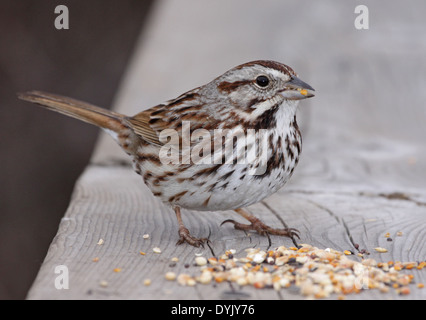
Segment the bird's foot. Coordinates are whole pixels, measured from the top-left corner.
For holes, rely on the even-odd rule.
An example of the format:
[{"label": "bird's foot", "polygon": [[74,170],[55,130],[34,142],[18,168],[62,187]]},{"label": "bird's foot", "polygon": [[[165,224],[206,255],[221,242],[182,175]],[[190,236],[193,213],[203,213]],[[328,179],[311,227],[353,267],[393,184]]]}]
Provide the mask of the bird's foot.
[{"label": "bird's foot", "polygon": [[281,229],[271,227],[265,224],[259,219],[245,210],[241,208],[233,210],[250,222],[250,224],[245,224],[237,222],[231,219],[223,221],[221,225],[228,222],[234,224],[234,228],[240,230],[248,231],[253,230],[262,235],[266,236],[268,239],[269,246],[271,246],[271,240],[269,235],[273,235],[284,236],[291,238],[296,247],[298,246],[295,240],[295,236],[300,239],[298,230],[293,228],[288,228],[288,227]]},{"label": "bird's foot", "polygon": [[204,244],[207,243],[208,245],[209,241],[207,238],[197,238],[192,236],[189,231],[186,227],[180,226],[178,231],[179,235],[179,239],[175,245],[179,245],[186,242],[187,243],[195,247],[200,247],[200,246],[204,248]]},{"label": "bird's foot", "polygon": [[276,235],[290,237],[290,238],[297,237],[299,240],[298,230],[294,228],[287,228],[279,229],[270,227],[257,218],[253,216],[249,224],[245,224],[237,222],[234,220],[230,219],[223,221],[221,225],[228,222],[234,224],[234,228],[238,230],[251,231],[255,231],[261,235]]}]

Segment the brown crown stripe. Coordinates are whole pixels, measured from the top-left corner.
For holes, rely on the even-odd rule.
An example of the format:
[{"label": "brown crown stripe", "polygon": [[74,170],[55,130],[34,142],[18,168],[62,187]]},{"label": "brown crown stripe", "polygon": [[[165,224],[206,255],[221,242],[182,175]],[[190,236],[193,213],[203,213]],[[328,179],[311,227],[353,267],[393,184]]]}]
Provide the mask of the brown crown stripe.
[{"label": "brown crown stripe", "polygon": [[256,60],[236,67],[236,69],[242,69],[242,68],[251,66],[256,65],[260,65],[264,67],[269,68],[275,69],[287,74],[296,76],[296,74],[293,69],[288,66],[274,61],[264,60]]}]

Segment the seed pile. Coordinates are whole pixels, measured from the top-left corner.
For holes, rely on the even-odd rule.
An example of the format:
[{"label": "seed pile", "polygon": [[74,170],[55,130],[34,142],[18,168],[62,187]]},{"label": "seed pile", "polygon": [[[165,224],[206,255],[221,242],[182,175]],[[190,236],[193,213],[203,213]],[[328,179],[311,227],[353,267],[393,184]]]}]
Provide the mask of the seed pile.
[{"label": "seed pile", "polygon": [[[235,258],[235,250],[228,250],[220,258],[213,257],[206,259],[195,258],[195,265],[200,267],[200,275],[192,276],[186,273],[182,273],[175,278],[180,285],[192,286],[198,283],[202,284],[219,283],[228,281],[241,286],[252,286],[256,288],[271,288],[279,290],[293,286],[297,287],[302,295],[311,298],[325,298],[333,294],[337,294],[339,298],[344,298],[346,294],[358,293],[365,289],[377,289],[384,293],[394,289],[400,295],[410,294],[409,284],[413,282],[413,275],[400,272],[404,269],[422,269],[426,266],[426,262],[393,262],[379,263],[372,259],[364,259],[360,262],[350,259],[351,252],[346,250],[342,252],[328,248],[322,250],[307,244],[303,244],[298,248],[281,246],[273,250],[268,251],[252,248],[246,250],[246,256],[241,258]],[[417,288],[423,288],[423,284],[418,284]]]}]

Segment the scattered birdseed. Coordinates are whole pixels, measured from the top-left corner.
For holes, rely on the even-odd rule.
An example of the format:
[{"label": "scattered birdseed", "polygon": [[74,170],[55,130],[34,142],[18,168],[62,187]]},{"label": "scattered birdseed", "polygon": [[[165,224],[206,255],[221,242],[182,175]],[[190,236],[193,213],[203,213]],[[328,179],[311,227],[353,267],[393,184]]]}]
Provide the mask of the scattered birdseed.
[{"label": "scattered birdseed", "polygon": [[403,234],[402,230],[401,232],[400,230],[399,233],[398,231],[396,235],[398,236],[402,236]]},{"label": "scattered birdseed", "polygon": [[174,281],[177,277],[176,273],[170,271],[165,274],[165,279],[170,281]]},{"label": "scattered birdseed", "polygon": [[[234,283],[240,286],[251,286],[258,289],[265,289],[272,288],[277,291],[291,287],[296,287],[303,296],[314,299],[326,298],[335,293],[339,299],[344,299],[346,295],[359,293],[365,289],[378,289],[381,293],[386,293],[392,290],[401,295],[410,295],[409,285],[413,283],[414,276],[400,272],[400,270],[423,269],[426,265],[426,261],[418,262],[378,262],[373,259],[364,259],[360,262],[350,259],[353,254],[349,249],[342,252],[330,248],[322,249],[303,243],[299,248],[281,246],[267,252],[257,248],[250,248],[245,250],[245,257],[236,257],[228,249],[227,254],[212,258],[196,257],[202,264],[196,263],[196,266],[201,266],[199,275],[179,274],[176,278],[179,285],[186,286],[193,286],[197,284],[211,284],[215,287],[221,283]],[[424,284],[418,284],[417,288],[423,288]],[[208,260],[209,266],[206,266]]]},{"label": "scattered birdseed", "polygon": [[402,287],[397,289],[397,290],[395,291],[401,295],[406,295],[410,294],[410,291],[409,287],[405,286]]},{"label": "scattered birdseed", "polygon": [[200,276],[196,278],[196,281],[203,284],[207,284],[211,282],[213,278],[213,276],[211,272],[209,270],[205,269],[201,274]]},{"label": "scattered birdseed", "polygon": [[407,262],[403,263],[403,265],[405,269],[410,270],[417,266],[417,263],[415,262]]},{"label": "scattered birdseed", "polygon": [[116,268],[112,270],[116,273],[118,273],[122,271],[122,268]]},{"label": "scattered birdseed", "polygon": [[384,236],[385,238],[389,238],[390,237],[390,233],[388,231]]},{"label": "scattered birdseed", "polygon": [[146,287],[147,286],[151,285],[151,279],[145,279],[143,283]]},{"label": "scattered birdseed", "polygon": [[179,258],[178,257],[175,257],[171,258],[171,261],[174,262],[178,262],[179,260]]},{"label": "scattered birdseed", "polygon": [[187,274],[181,274],[177,277],[177,281],[180,285],[185,286],[194,286],[196,283],[195,279],[189,275]]},{"label": "scattered birdseed", "polygon": [[103,280],[102,281],[101,280],[99,284],[101,287],[105,287],[104,288],[108,286],[108,282],[104,280]]},{"label": "scattered birdseed", "polygon": [[365,249],[361,249],[360,252],[362,254],[369,254],[369,252]]},{"label": "scattered birdseed", "polygon": [[149,239],[150,235],[148,234],[144,234],[143,237],[143,239]]},{"label": "scattered birdseed", "polygon": [[395,270],[399,271],[403,269],[403,265],[401,263],[397,262],[396,262],[393,267]]},{"label": "scattered birdseed", "polygon": [[422,283],[418,283],[417,286],[417,288],[421,289],[424,288],[424,284]]},{"label": "scattered birdseed", "polygon": [[98,262],[99,261],[99,257],[96,257],[91,260],[94,262]]},{"label": "scattered birdseed", "polygon": [[265,259],[266,257],[266,253],[265,251],[261,251],[257,253],[252,256],[252,261],[258,264],[262,263]]},{"label": "scattered birdseed", "polygon": [[197,256],[195,259],[195,261],[198,266],[202,266],[207,264],[207,260],[206,258],[201,256]]},{"label": "scattered birdseed", "polygon": [[161,249],[157,247],[155,247],[152,249],[154,253],[161,253]]},{"label": "scattered birdseed", "polygon": [[379,247],[375,247],[377,248],[373,248],[378,252],[383,253],[385,253],[389,251],[385,248]]},{"label": "scattered birdseed", "polygon": [[104,244],[104,240],[103,239],[99,239],[97,243],[97,245],[101,245]]},{"label": "scattered birdseed", "polygon": [[146,253],[142,251],[138,252],[142,255],[146,255]]}]

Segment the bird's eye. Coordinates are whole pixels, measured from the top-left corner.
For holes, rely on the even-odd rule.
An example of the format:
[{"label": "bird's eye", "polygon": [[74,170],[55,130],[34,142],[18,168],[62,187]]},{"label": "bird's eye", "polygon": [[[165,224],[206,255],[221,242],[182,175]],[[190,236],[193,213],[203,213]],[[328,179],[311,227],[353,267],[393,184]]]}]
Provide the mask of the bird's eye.
[{"label": "bird's eye", "polygon": [[269,80],[268,77],[267,77],[263,75],[256,77],[256,83],[261,87],[265,87],[269,84]]}]

